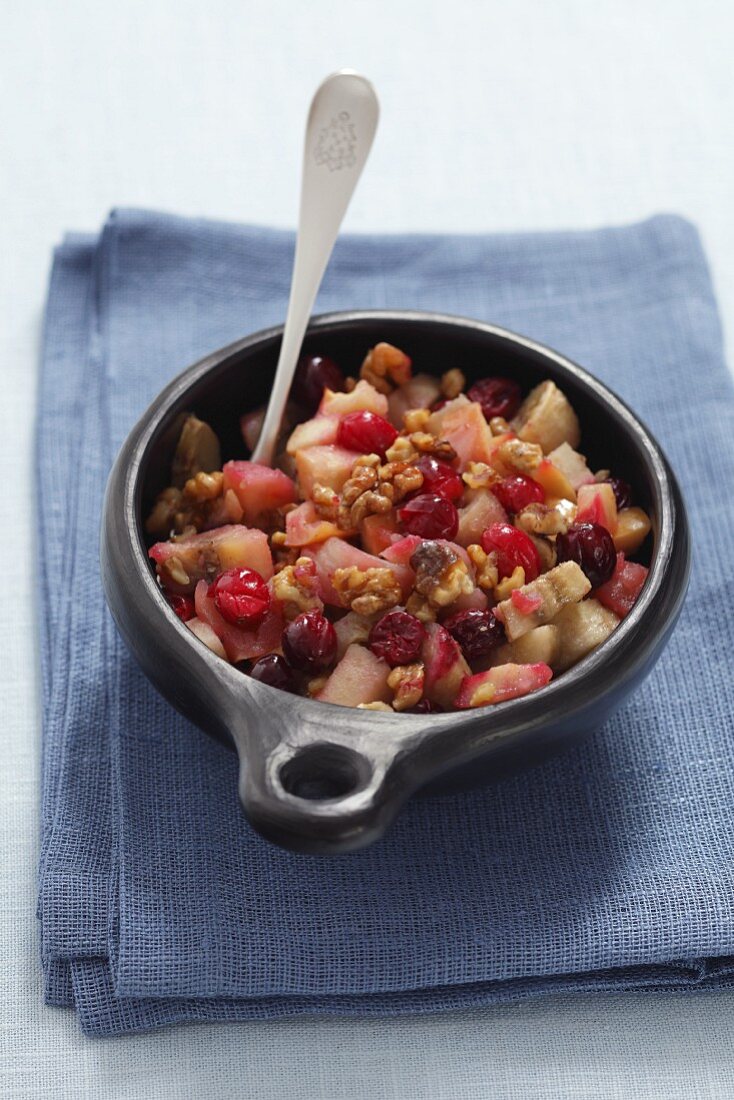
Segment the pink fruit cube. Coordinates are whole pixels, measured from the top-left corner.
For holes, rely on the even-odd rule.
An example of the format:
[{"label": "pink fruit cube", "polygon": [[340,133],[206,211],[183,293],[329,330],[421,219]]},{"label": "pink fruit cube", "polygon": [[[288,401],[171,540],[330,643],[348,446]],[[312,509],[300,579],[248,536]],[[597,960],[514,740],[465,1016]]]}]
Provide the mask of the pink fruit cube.
[{"label": "pink fruit cube", "polygon": [[315,446],[299,451],[296,457],[296,464],[301,493],[304,498],[311,497],[316,483],[339,492],[351,474],[357,455],[352,451],[332,444]]},{"label": "pink fruit cube", "polygon": [[470,462],[481,462],[491,464],[493,453],[503,437],[493,437],[480,405],[475,402],[468,402],[462,395],[449,403],[432,417],[427,430],[434,432],[432,425],[435,417],[439,437],[448,441],[457,453],[460,468],[464,469]]},{"label": "pink fruit cube", "polygon": [[337,638],[337,660],[340,661],[351,644],[366,645],[374,620],[374,616],[369,617],[350,611],[334,623],[334,627]]},{"label": "pink fruit cube", "polygon": [[620,552],[617,556],[615,571],[610,580],[594,591],[594,595],[602,605],[608,608],[621,618],[625,617],[633,607],[646,581],[649,570],[641,564],[626,561],[624,553]]},{"label": "pink fruit cube", "polygon": [[378,658],[368,649],[360,645],[352,644],[348,648],[330,676],[321,692],[315,697],[322,702],[354,707],[377,701],[388,702],[392,696],[387,683],[390,669],[386,662]]},{"label": "pink fruit cube", "polygon": [[380,555],[385,561],[401,565],[408,566],[413,553],[423,540],[419,535],[408,535],[397,540],[382,550]]},{"label": "pink fruit cube", "polygon": [[327,540],[315,549],[309,549],[308,554],[316,563],[318,573],[320,594],[325,603],[338,607],[343,606],[331,582],[335,569],[356,567],[364,571],[371,568],[390,568],[395,575],[402,589],[403,598],[406,598],[412,587],[415,576],[414,572],[406,566],[392,563],[383,558],[376,557],[361,550],[342,539],[332,538]]},{"label": "pink fruit cube", "polygon": [[417,374],[406,383],[395,390],[388,398],[389,419],[398,428],[402,427],[404,414],[410,409],[429,409],[440,396],[440,385],[436,378],[427,374]]},{"label": "pink fruit cube", "polygon": [[296,500],[296,488],[292,480],[282,471],[261,464],[244,461],[230,461],[224,465],[223,470],[225,491],[232,490],[237,497],[243,510],[245,524],[255,524],[260,516]]},{"label": "pink fruit cube", "polygon": [[587,465],[585,457],[571,447],[568,443],[564,442],[547,456],[549,461],[562,473],[575,491],[585,484],[590,484],[594,482],[594,475]]},{"label": "pink fruit cube", "polygon": [[422,652],[425,674],[424,696],[430,701],[444,708],[452,707],[463,680],[470,675],[471,671],[458,645],[445,628],[436,623],[427,623],[426,628],[426,638],[423,643]]},{"label": "pink fruit cube", "polygon": [[326,389],[317,415],[342,417],[357,411],[370,411],[383,417],[387,417],[388,409],[387,397],[376,390],[371,384],[361,379],[350,393],[336,392]]},{"label": "pink fruit cube", "polygon": [[455,699],[456,709],[466,709],[498,703],[528,694],[546,685],[552,679],[552,670],[546,663],[519,664],[507,663],[465,678]]},{"label": "pink fruit cube", "polygon": [[217,574],[229,569],[247,567],[256,571],[267,580],[273,575],[273,564],[267,536],[264,532],[233,524],[177,540],[156,543],[149,551],[150,557],[156,562],[157,572],[165,591],[181,594],[192,593],[201,579],[212,580]]},{"label": "pink fruit cube", "polygon": [[215,654],[225,660],[227,660],[227,654],[221,642],[211,627],[196,616],[185,623],[186,627]]},{"label": "pink fruit cube", "polygon": [[295,455],[301,450],[313,446],[334,444],[336,441],[339,423],[339,416],[321,415],[297,425],[289,437],[286,449],[288,454]]},{"label": "pink fruit cube", "polygon": [[395,511],[391,509],[388,513],[368,515],[362,522],[360,530],[362,543],[368,553],[378,555],[401,537],[397,532],[397,517]]},{"label": "pink fruit cube", "polygon": [[195,606],[198,618],[209,626],[222,643],[228,659],[232,664],[247,659],[255,659],[279,649],[283,628],[282,606],[274,599],[263,620],[255,627],[250,628],[240,627],[230,623],[221,615],[212,598],[208,595],[209,587],[208,583],[202,580],[197,584],[195,592]]},{"label": "pink fruit cube", "polygon": [[301,547],[322,542],[331,537],[342,537],[348,533],[340,530],[337,524],[319,516],[312,501],[306,501],[287,514],[285,521],[286,533],[285,545],[289,547]]},{"label": "pink fruit cube", "polygon": [[470,498],[465,506],[459,509],[459,525],[456,537],[456,542],[465,547],[480,543],[482,534],[487,528],[496,523],[507,523],[508,518],[504,508],[499,501],[489,489],[476,489],[467,494]]},{"label": "pink fruit cube", "polygon": [[578,509],[575,520],[576,524],[588,523],[599,524],[607,529],[614,536],[617,525],[617,509],[615,496],[611,485],[607,483],[595,483],[587,485],[583,485],[578,489],[577,500]]}]

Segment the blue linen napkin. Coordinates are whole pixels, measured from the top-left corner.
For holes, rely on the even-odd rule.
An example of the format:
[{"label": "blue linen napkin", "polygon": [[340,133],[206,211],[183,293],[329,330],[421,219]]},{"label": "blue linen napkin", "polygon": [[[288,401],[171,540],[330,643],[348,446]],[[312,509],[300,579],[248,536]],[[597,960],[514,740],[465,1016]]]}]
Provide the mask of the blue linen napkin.
[{"label": "blue linen napkin", "polygon": [[708,270],[695,229],[679,217],[661,216],[636,226],[595,231],[484,236],[343,237],[337,247],[318,301],[319,310],[364,307],[437,309],[496,322],[557,347],[595,372],[634,406],[661,440],[681,479],[691,512],[696,557],[691,591],[681,623],[655,672],[624,710],[583,746],[541,767],[478,792],[413,801],[385,839],[367,851],[332,859],[294,855],[270,846],[251,831],[237,806],[235,758],[175,714],[140,674],[111,625],[98,582],[98,527],[106,473],[128,429],[167,380],[204,353],[284,317],[293,244],[291,233],[182,219],[138,211],[116,211],[97,237],[69,236],[56,252],[48,304],[38,414],[39,561],[43,588],[41,630],[43,710],[42,833],[39,899],[46,1000],[75,1007],[85,1034],[112,1035],[187,1020],[239,1020],[307,1013],[400,1013],[478,1005],[565,989],[694,988],[731,984],[734,971],[734,711],[732,590],[734,403]]}]

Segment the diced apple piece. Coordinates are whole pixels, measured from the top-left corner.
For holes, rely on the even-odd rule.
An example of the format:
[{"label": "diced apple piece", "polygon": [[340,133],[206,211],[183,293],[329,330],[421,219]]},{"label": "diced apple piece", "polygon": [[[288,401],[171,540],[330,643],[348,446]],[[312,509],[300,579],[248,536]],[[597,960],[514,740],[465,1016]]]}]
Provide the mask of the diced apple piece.
[{"label": "diced apple piece", "polygon": [[543,488],[546,498],[546,503],[551,504],[562,499],[574,502],[577,498],[576,491],[562,470],[546,457],[539,465],[531,476]]},{"label": "diced apple piece", "polygon": [[257,463],[245,461],[230,461],[223,466],[224,491],[233,490],[243,510],[245,524],[255,524],[262,515],[296,500],[296,486],[290,478],[280,470]]},{"label": "diced apple piece", "polygon": [[339,417],[334,415],[322,415],[300,423],[295,427],[288,440],[286,450],[289,455],[295,456],[298,451],[313,446],[334,444],[336,441],[339,423]]},{"label": "diced apple piece", "polygon": [[438,379],[430,375],[421,373],[416,375],[405,384],[396,389],[388,398],[389,419],[399,430],[403,425],[403,419],[406,412],[413,409],[429,409],[440,396],[440,387]]},{"label": "diced apple piece", "polygon": [[385,513],[367,516],[360,525],[361,540],[364,547],[368,553],[378,555],[400,538],[398,532],[396,511],[391,510]]},{"label": "diced apple piece", "polygon": [[296,465],[301,494],[305,498],[312,496],[314,484],[319,484],[339,492],[350,476],[356,460],[359,456],[354,452],[335,445],[312,446],[299,452],[296,456]]},{"label": "diced apple piece", "polygon": [[611,485],[607,483],[595,483],[588,485],[582,485],[579,489],[577,497],[578,508],[575,521],[576,524],[589,523],[599,524],[607,529],[614,536],[617,525],[617,510],[615,496]]},{"label": "diced apple piece", "polygon": [[285,523],[286,531],[285,545],[289,547],[301,547],[322,542],[331,537],[343,537],[350,532],[341,531],[337,524],[319,516],[312,501],[306,501],[286,515]]},{"label": "diced apple piece", "polygon": [[341,608],[342,604],[331,582],[335,569],[356,567],[364,571],[371,568],[388,568],[392,570],[401,587],[403,598],[407,597],[414,582],[415,574],[410,568],[367,553],[340,538],[330,538],[313,551],[309,547],[308,554],[316,563],[318,573],[320,594],[325,603]]},{"label": "diced apple piece", "polygon": [[617,514],[617,525],[613,535],[616,550],[630,555],[637,551],[644,541],[651,529],[651,522],[648,516],[640,507],[628,507],[620,510]]},{"label": "diced apple piece", "polygon": [[588,466],[585,457],[570,446],[568,442],[564,442],[548,454],[548,461],[565,476],[567,480],[576,492],[582,485],[594,482],[594,475]]},{"label": "diced apple piece", "polygon": [[[559,647],[559,632],[555,624],[547,624],[532,629],[514,642],[503,645],[496,652],[492,661],[492,665],[504,665],[510,663],[523,665],[541,663],[555,667],[554,661]],[[570,605],[575,607],[580,605]]]},{"label": "diced apple piece", "polygon": [[566,561],[541,575],[535,580],[513,591],[509,598],[498,604],[495,612],[504,624],[508,640],[512,643],[534,628],[553,620],[564,605],[581,600],[591,589],[590,583],[576,562]]},{"label": "diced apple piece", "polygon": [[507,515],[499,501],[489,489],[469,490],[466,494],[467,504],[459,510],[459,525],[456,537],[456,542],[465,547],[479,543],[483,532],[494,523],[507,523]]},{"label": "diced apple piece", "polygon": [[387,397],[377,391],[371,384],[361,379],[350,393],[336,392],[326,389],[317,416],[331,416],[342,417],[357,411],[370,411],[383,417],[387,417],[388,409]]},{"label": "diced apple piece", "polygon": [[443,439],[444,421],[447,416],[451,417],[457,410],[466,409],[471,403],[464,393],[447,402],[439,409],[432,413],[426,427],[426,431]]},{"label": "diced apple piece", "polygon": [[380,552],[380,556],[387,561],[400,565],[408,566],[413,553],[423,540],[418,535],[409,535],[397,540]]},{"label": "diced apple piece", "polygon": [[554,620],[553,625],[557,628],[559,636],[559,645],[555,660],[549,662],[556,671],[563,671],[575,664],[605,640],[619,623],[618,617],[593,597],[563,608]]},{"label": "diced apple piece", "polygon": [[324,687],[316,697],[321,702],[353,707],[374,702],[388,702],[392,696],[387,681],[390,671],[388,664],[374,655],[370,650],[360,645],[352,644],[347,649],[344,655],[329,677]]},{"label": "diced apple piece", "polygon": [[240,418],[240,428],[243,440],[249,451],[254,451],[260,435],[266,412],[266,406],[260,406],[258,409],[242,414]]},{"label": "diced apple piece", "polygon": [[527,664],[509,663],[466,677],[455,700],[456,709],[468,709],[498,703],[529,694],[546,685],[551,679],[553,674],[551,668],[545,663]]},{"label": "diced apple piece", "polygon": [[167,591],[180,594],[192,593],[198,581],[205,579],[211,580],[219,573],[234,568],[248,567],[256,571],[267,580],[273,575],[272,559],[267,537],[264,532],[239,525],[228,525],[216,529],[173,541],[158,542],[151,548],[148,555],[156,562],[158,576]]},{"label": "diced apple piece", "polygon": [[210,627],[221,641],[230,662],[235,663],[243,660],[254,659],[280,649],[283,626],[282,608],[279,601],[273,600],[264,618],[257,626],[250,628],[240,627],[230,623],[221,615],[212,598],[208,594],[209,586],[207,582],[202,580],[197,584],[195,594],[195,605],[197,616]]},{"label": "diced apple piece", "polygon": [[579,422],[571,405],[563,393],[552,380],[546,380],[535,387],[525,399],[511,425],[521,439],[539,444],[547,455],[566,441],[573,448],[577,447],[581,436]]},{"label": "diced apple piece", "polygon": [[455,450],[459,460],[459,465],[462,470],[471,462],[491,463],[492,455],[502,437],[493,437],[479,403],[462,400],[464,395],[460,395],[431,417],[427,431],[432,432],[431,424],[436,416],[439,427],[439,438],[448,441]]},{"label": "diced apple piece", "polygon": [[227,654],[221,642],[212,628],[205,622],[195,617],[186,622],[186,627],[215,654],[225,660],[227,660]]},{"label": "diced apple piece", "polygon": [[470,675],[471,671],[458,645],[445,628],[436,623],[427,623],[426,628],[426,636],[422,648],[422,659],[425,671],[424,696],[432,702],[444,708],[451,708],[463,680]]},{"label": "diced apple piece", "polygon": [[200,472],[212,472],[221,468],[221,455],[219,439],[211,427],[191,413],[184,421],[172,461],[172,483],[175,487],[182,488],[188,479]]},{"label": "diced apple piece", "polygon": [[353,644],[366,645],[375,617],[364,616],[350,610],[349,612],[333,624],[337,637],[337,660],[341,660],[349,646]]},{"label": "diced apple piece", "polygon": [[641,564],[626,561],[624,553],[620,552],[617,556],[617,562],[614,573],[609,581],[594,591],[598,601],[621,618],[625,617],[633,607],[647,578],[649,570]]}]

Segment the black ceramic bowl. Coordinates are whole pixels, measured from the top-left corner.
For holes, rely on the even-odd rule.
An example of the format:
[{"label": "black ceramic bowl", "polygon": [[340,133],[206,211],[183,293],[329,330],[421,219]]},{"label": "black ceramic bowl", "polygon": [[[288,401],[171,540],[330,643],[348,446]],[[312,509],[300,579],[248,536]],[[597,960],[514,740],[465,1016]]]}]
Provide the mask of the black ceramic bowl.
[{"label": "black ceramic bowl", "polygon": [[433,314],[361,311],[321,316],[310,325],[304,350],[327,355],[352,368],[370,346],[382,339],[404,348],[421,370],[438,373],[459,365],[470,380],[492,373],[515,376],[526,391],[544,378],[554,378],[576,408],[583,430],[582,448],[592,468],[609,467],[632,484],[635,500],[652,516],[648,580],[632,612],[598,649],[537,693],[489,708],[435,715],[393,715],[325,704],[294,696],[254,681],[210,652],[174,615],[158,588],[148,556],[142,521],[157,493],[166,486],[182,413],[192,410],[212,424],[221,438],[224,458],[243,457],[238,415],[267,400],[282,329],[260,332],[212,354],[179,375],[154,402],[130,434],[117,459],[107,487],[102,534],[102,574],[108,602],[125,641],[147,675],[172,705],[211,735],[236,748],[240,759],[240,800],[250,821],[266,838],[294,850],[325,854],[357,849],[380,838],[412,792],[477,785],[510,768],[528,766],[600,726],[646,676],[664,648],[679,613],[687,585],[691,550],[685,509],[675,477],[655,440],[623,402],[593,377],[558,353],[507,331],[470,320]]}]

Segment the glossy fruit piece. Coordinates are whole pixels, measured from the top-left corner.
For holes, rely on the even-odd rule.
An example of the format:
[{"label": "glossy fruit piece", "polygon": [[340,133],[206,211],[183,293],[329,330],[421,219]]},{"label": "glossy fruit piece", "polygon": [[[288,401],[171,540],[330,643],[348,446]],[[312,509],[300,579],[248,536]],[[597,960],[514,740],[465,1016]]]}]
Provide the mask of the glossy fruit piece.
[{"label": "glossy fruit piece", "polygon": [[220,658],[227,660],[227,654],[219,638],[210,625],[197,617],[188,620],[186,623],[187,628],[214,653]]},{"label": "glossy fruit piece", "polygon": [[344,655],[329,677],[325,686],[316,698],[322,702],[354,707],[373,702],[388,702],[391,698],[391,693],[387,683],[390,669],[386,662],[379,659],[368,649],[360,645],[353,644],[348,647]]},{"label": "glossy fruit piece", "polygon": [[257,443],[265,416],[266,410],[266,406],[262,406],[252,411],[242,414],[240,418],[240,429],[243,440],[249,451],[253,451]]},{"label": "glossy fruit piece", "polygon": [[649,570],[641,564],[626,561],[624,553],[618,553],[615,570],[611,578],[607,583],[596,590],[595,595],[599,602],[612,611],[620,618],[624,618],[633,607],[646,581]]},{"label": "glossy fruit piece", "polygon": [[576,492],[584,484],[594,483],[594,475],[587,465],[585,457],[571,447],[568,443],[564,442],[548,454],[548,460],[567,480]]},{"label": "glossy fruit piece", "polygon": [[300,423],[293,430],[287,442],[286,450],[289,455],[294,456],[301,450],[309,447],[327,445],[336,443],[338,429],[340,421],[338,416],[322,415]]},{"label": "glossy fruit piece", "polygon": [[597,588],[610,579],[614,571],[616,562],[616,554],[613,540],[607,528],[597,523],[578,523],[556,538],[556,553],[558,562],[574,561],[580,566],[593,588]]},{"label": "glossy fruit piece", "polygon": [[272,559],[267,537],[264,532],[239,525],[229,525],[175,541],[158,542],[150,549],[149,555],[156,563],[158,575],[165,590],[170,593],[187,594],[193,593],[198,581],[206,578],[210,580],[218,573],[232,568],[247,567],[255,570],[267,580],[273,575]]},{"label": "glossy fruit piece", "polygon": [[310,610],[299,615],[285,627],[282,637],[282,645],[284,656],[291,667],[312,674],[322,672],[330,666],[336,658],[337,640],[333,624],[318,610]]},{"label": "glossy fruit piece", "polygon": [[173,611],[182,622],[187,622],[195,616],[195,609],[193,597],[189,595],[166,594],[166,598]]},{"label": "glossy fruit piece", "polygon": [[498,376],[484,378],[473,384],[467,392],[468,399],[479,404],[487,421],[495,417],[501,417],[507,420],[511,419],[517,412],[521,403],[521,390],[519,384],[514,380]]},{"label": "glossy fruit piece", "polygon": [[306,501],[287,514],[285,521],[285,528],[286,534],[285,545],[289,547],[301,547],[318,543],[332,537],[343,537],[351,533],[342,531],[334,522],[326,520],[319,516],[312,501]]},{"label": "glossy fruit piece", "polygon": [[480,588],[476,587],[470,593],[462,593],[447,610],[450,610],[452,614],[462,611],[476,610],[485,611],[488,607],[488,598],[485,592]]},{"label": "glossy fruit piece", "polygon": [[440,386],[438,380],[433,376],[426,374],[417,374],[406,383],[395,390],[388,396],[388,416],[391,422],[398,428],[402,428],[404,415],[408,411],[414,409],[427,409],[431,407],[440,395]]},{"label": "glossy fruit piece", "polygon": [[209,584],[201,580],[197,585],[195,593],[195,602],[198,618],[209,625],[222,643],[229,661],[235,663],[240,661],[258,658],[279,648],[283,624],[281,607],[277,601],[273,601],[261,622],[254,627],[241,627],[228,622],[217,609],[213,597],[209,595]]},{"label": "glossy fruit piece", "polygon": [[298,363],[291,388],[291,398],[309,413],[315,410],[319,405],[327,388],[333,391],[343,390],[345,381],[343,373],[340,368],[331,358],[315,355],[302,356]]},{"label": "glossy fruit piece", "polygon": [[249,671],[250,677],[257,681],[290,693],[297,693],[297,686],[293,673],[282,655],[272,653],[259,659],[254,663]]},{"label": "glossy fruit piece", "polygon": [[305,498],[309,498],[313,492],[314,485],[319,484],[339,492],[350,475],[357,457],[354,452],[334,445],[314,446],[299,451],[296,457],[296,466],[301,495]]},{"label": "glossy fruit piece", "polygon": [[581,435],[579,421],[569,401],[553,381],[547,379],[535,387],[525,399],[512,422],[512,426],[522,440],[539,444],[547,455],[566,441],[574,449],[578,446]]},{"label": "glossy fruit piece", "polygon": [[398,515],[403,528],[409,534],[416,535],[424,539],[453,539],[458,530],[458,511],[452,502],[434,493],[421,493],[404,504],[399,510]]},{"label": "glossy fruit piece", "polygon": [[542,566],[540,556],[537,549],[527,534],[508,523],[495,523],[482,533],[481,544],[487,554],[495,552],[500,579],[511,576],[518,565],[524,569],[526,583],[533,581],[540,573]]},{"label": "glossy fruit piece", "polygon": [[408,535],[400,538],[389,545],[380,552],[380,556],[389,562],[400,565],[409,566],[411,558],[416,548],[420,545],[423,540],[418,535]]},{"label": "glossy fruit piece", "polygon": [[443,626],[436,623],[428,623],[426,627],[426,634],[421,653],[425,671],[424,695],[431,702],[445,709],[451,708],[464,678],[470,674],[470,669],[457,643]]},{"label": "glossy fruit piece", "polygon": [[627,507],[618,512],[616,528],[613,535],[615,550],[623,552],[627,555],[631,555],[638,550],[651,530],[651,522],[649,516],[639,507]]},{"label": "glossy fruit piece", "polygon": [[465,487],[460,475],[452,465],[431,455],[422,455],[414,464],[423,476],[422,492],[434,493],[455,503],[462,497]]},{"label": "glossy fruit piece", "polygon": [[369,411],[386,418],[388,411],[387,397],[381,394],[370,384],[364,380],[360,380],[350,393],[335,393],[330,390],[325,392],[318,411],[320,415],[329,415],[342,417],[354,412],[363,411]]},{"label": "glossy fruit piece", "polygon": [[502,479],[492,487],[492,492],[507,512],[518,513],[530,504],[535,503],[543,503],[545,499],[545,492],[540,484],[527,476],[517,474]]},{"label": "glossy fruit piece", "polygon": [[368,553],[378,555],[400,538],[396,512],[392,510],[386,513],[370,515],[363,520],[360,526],[361,544]]},{"label": "glossy fruit piece", "polygon": [[255,463],[244,461],[231,461],[223,465],[224,489],[234,492],[243,510],[244,524],[255,525],[264,514],[296,500],[296,487],[293,481],[281,470]]},{"label": "glossy fruit piece", "polygon": [[632,493],[631,486],[624,479],[616,477],[607,478],[609,484],[613,490],[618,511],[624,508],[630,507],[632,502]]},{"label": "glossy fruit piece", "polygon": [[332,538],[327,540],[315,549],[308,548],[307,553],[316,563],[318,573],[320,594],[324,602],[336,607],[343,606],[331,582],[331,578],[337,569],[355,567],[364,571],[371,568],[390,568],[396,577],[401,587],[403,599],[407,598],[415,579],[415,574],[410,568],[400,564],[393,563],[382,557],[376,557],[363,551],[342,539]]},{"label": "glossy fruit piece", "polygon": [[369,647],[376,656],[384,660],[392,667],[410,664],[418,660],[426,634],[425,627],[416,617],[401,609],[395,609],[386,613],[372,628],[368,641]]},{"label": "glossy fruit piece", "polygon": [[562,499],[576,501],[576,490],[563,472],[546,457],[533,472],[533,479],[544,489],[546,502],[550,504],[554,500]]},{"label": "glossy fruit piece", "polygon": [[550,682],[553,674],[551,668],[544,663],[530,664],[518,664],[508,663],[468,677],[462,683],[455,701],[456,709],[468,709],[498,703],[532,693]]},{"label": "glossy fruit piece", "polygon": [[612,536],[615,532],[618,520],[616,503],[612,487],[606,482],[580,486],[577,496],[577,502],[578,508],[575,520],[576,524],[598,524],[607,529]]},{"label": "glossy fruit piece", "polygon": [[[504,624],[508,640],[512,643],[534,628],[554,620],[564,605],[582,600],[591,590],[590,582],[576,562],[568,561],[556,566],[530,583],[514,591],[509,598],[500,602],[493,611]],[[523,611],[523,605],[533,609]]]},{"label": "glossy fruit piece", "polygon": [[489,527],[496,523],[507,523],[507,514],[497,498],[491,490],[486,489],[467,490],[465,498],[466,503],[459,511],[459,522],[455,541],[465,547],[479,543],[483,532]]},{"label": "glossy fruit piece", "polygon": [[438,412],[433,414],[427,428],[428,431],[449,442],[457,454],[459,467],[463,469],[471,462],[480,462],[491,464],[492,455],[498,444],[491,432],[480,406],[476,403],[468,401],[463,394],[449,402]]},{"label": "glossy fruit piece", "polygon": [[555,659],[558,652],[560,641],[558,628],[553,624],[545,624],[532,629],[514,642],[505,644],[498,648],[492,658],[492,665],[497,666],[512,663],[521,665],[542,663],[555,668]]},{"label": "glossy fruit piece", "polygon": [[559,634],[559,646],[552,665],[558,671],[563,671],[575,664],[599,645],[609,636],[619,623],[618,617],[595,598],[588,598],[574,604],[568,605],[555,617],[554,622]]},{"label": "glossy fruit piece", "polygon": [[270,606],[271,596],[267,585],[260,574],[251,569],[241,568],[226,571],[218,576],[210,587],[209,595],[213,597],[216,608],[229,623],[244,627],[254,627],[261,622]]},{"label": "glossy fruit piece", "polygon": [[336,660],[340,661],[351,644],[367,645],[370,632],[374,623],[374,617],[366,616],[350,611],[334,623],[334,627],[337,638],[337,649]]},{"label": "glossy fruit piece", "polygon": [[384,459],[385,453],[397,437],[397,431],[387,419],[372,412],[364,410],[345,415],[340,421],[337,436],[337,445],[360,454],[377,454]]},{"label": "glossy fruit piece", "polygon": [[466,659],[470,662],[476,662],[486,657],[505,640],[504,625],[488,610],[464,610],[453,615],[442,624],[459,645]]}]

